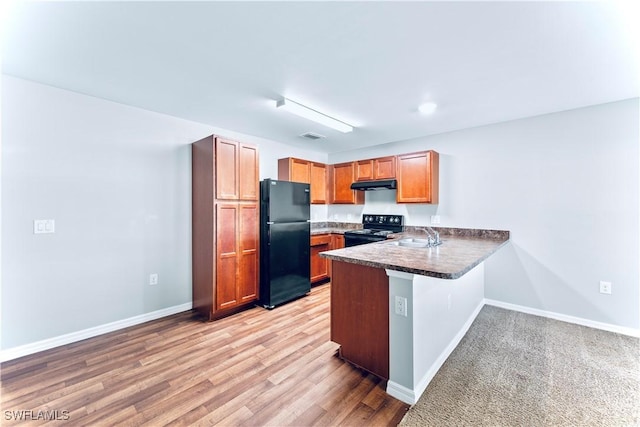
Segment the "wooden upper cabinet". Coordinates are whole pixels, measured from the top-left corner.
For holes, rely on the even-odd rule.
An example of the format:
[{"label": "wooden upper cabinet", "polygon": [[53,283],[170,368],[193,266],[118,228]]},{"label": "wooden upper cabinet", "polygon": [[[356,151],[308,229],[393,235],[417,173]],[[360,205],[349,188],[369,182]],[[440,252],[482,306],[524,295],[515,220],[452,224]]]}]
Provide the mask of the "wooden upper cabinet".
[{"label": "wooden upper cabinet", "polygon": [[[309,183],[311,188],[311,204],[363,204],[365,199],[365,192],[351,190],[351,183],[358,181],[363,181],[389,179],[398,179],[398,188],[396,194],[396,203],[424,203],[437,204],[439,195],[439,154],[433,150],[394,156],[389,156],[330,165],[290,157],[278,159],[278,179],[282,180]],[[228,157],[232,157],[231,152]]]},{"label": "wooden upper cabinet", "polygon": [[311,204],[326,204],[328,199],[327,190],[328,175],[327,177],[327,165],[320,163],[301,159],[291,158],[282,158],[278,160],[278,179],[281,180],[306,183],[310,183],[310,198]]},{"label": "wooden upper cabinet", "polygon": [[396,176],[396,156],[388,156],[380,158],[363,160],[355,162],[356,172],[355,181],[365,181],[383,179],[394,179]]},{"label": "wooden upper cabinet", "polygon": [[396,202],[400,203],[426,203],[437,204],[439,195],[439,156],[437,152],[433,151],[416,152],[397,156],[397,173],[398,185]]},{"label": "wooden upper cabinet", "polygon": [[290,157],[288,158],[283,158],[278,160],[278,179],[280,180],[296,182],[309,183],[311,182],[311,162],[304,160]]},{"label": "wooden upper cabinet", "polygon": [[355,180],[355,174],[356,162],[348,162],[339,164],[331,165],[330,169],[330,186],[331,194],[330,203],[341,204],[364,204],[364,192],[362,191],[351,190],[350,186]]},{"label": "wooden upper cabinet", "polygon": [[228,200],[250,200],[257,201],[259,196],[259,170],[258,149],[254,146],[217,137],[215,138],[216,150],[216,198]]},{"label": "wooden upper cabinet", "polygon": [[258,148],[255,146],[241,143],[239,145],[239,200],[256,201],[259,199],[259,157]]},{"label": "wooden upper cabinet", "polygon": [[355,161],[355,181],[364,181],[373,180],[373,159],[366,160]]},{"label": "wooden upper cabinet", "polygon": [[326,204],[328,200],[327,181],[328,183],[327,169],[327,165],[320,163],[312,162],[310,164],[311,178],[310,182],[311,202],[313,204]]},{"label": "wooden upper cabinet", "polygon": [[217,199],[237,200],[239,197],[239,180],[238,165],[239,161],[238,144],[237,142],[215,137],[215,160],[216,190],[215,195]]},{"label": "wooden upper cabinet", "polygon": [[396,156],[390,156],[374,159],[373,167],[374,173],[374,179],[392,179],[396,178]]}]

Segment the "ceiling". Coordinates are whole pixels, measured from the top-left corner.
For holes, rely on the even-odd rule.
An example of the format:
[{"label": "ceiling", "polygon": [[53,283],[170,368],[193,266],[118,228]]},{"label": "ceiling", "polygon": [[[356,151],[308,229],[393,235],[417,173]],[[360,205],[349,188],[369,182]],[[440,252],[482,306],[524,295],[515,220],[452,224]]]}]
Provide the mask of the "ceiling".
[{"label": "ceiling", "polygon": [[[638,10],[620,8],[609,2],[174,2],[17,2],[4,25],[2,68],[6,74],[230,130],[262,137],[303,148],[330,153],[640,96],[639,37],[637,32]],[[356,126],[354,132],[344,134],[275,108],[275,101],[284,96]],[[438,108],[432,116],[421,115],[416,108],[425,101],[437,102]],[[314,142],[298,136],[308,131],[323,134],[326,138]]]}]

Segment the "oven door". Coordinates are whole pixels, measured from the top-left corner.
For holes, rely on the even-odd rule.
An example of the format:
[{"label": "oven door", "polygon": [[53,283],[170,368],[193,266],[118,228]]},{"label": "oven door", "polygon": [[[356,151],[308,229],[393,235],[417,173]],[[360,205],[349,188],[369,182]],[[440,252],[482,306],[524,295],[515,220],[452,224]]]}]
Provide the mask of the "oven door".
[{"label": "oven door", "polygon": [[345,240],[345,247],[350,247],[364,244],[373,243],[379,241],[386,239],[383,237],[367,235],[363,235],[346,233],[344,234]]}]

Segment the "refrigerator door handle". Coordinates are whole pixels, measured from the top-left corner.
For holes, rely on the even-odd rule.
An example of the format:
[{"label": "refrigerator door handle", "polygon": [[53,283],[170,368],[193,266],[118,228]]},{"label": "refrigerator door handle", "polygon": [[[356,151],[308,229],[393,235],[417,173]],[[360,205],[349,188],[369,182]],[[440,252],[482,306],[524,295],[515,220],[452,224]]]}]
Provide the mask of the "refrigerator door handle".
[{"label": "refrigerator door handle", "polygon": [[269,225],[272,225],[276,222],[268,221],[267,221],[268,226]]}]

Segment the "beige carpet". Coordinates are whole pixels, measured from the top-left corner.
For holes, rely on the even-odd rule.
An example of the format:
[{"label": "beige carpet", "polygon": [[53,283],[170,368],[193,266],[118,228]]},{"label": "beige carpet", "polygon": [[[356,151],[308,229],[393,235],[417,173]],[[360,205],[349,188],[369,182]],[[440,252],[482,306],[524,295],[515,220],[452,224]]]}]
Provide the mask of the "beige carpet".
[{"label": "beige carpet", "polygon": [[402,426],[640,426],[640,339],[489,306],[485,306],[459,345],[450,356],[429,385],[417,404],[412,407],[402,420]]}]

